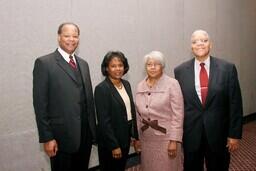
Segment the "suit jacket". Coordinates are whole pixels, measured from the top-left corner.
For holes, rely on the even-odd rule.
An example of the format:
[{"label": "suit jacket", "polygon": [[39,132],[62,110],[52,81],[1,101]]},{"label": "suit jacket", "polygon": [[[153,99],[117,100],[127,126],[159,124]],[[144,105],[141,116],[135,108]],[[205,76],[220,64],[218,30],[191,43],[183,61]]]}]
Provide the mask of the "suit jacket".
[{"label": "suit jacket", "polygon": [[135,108],[130,85],[128,81],[122,80],[125,89],[130,99],[132,118],[132,124],[131,128],[128,124],[126,108],[121,96],[119,94],[110,79],[106,77],[106,79],[96,86],[95,91],[95,102],[97,114],[98,124],[98,140],[99,146],[108,150],[112,150],[119,147],[122,148],[126,148],[130,146],[130,138],[133,137],[138,140],[138,136],[136,122],[136,115]]},{"label": "suit jacket", "polygon": [[[147,77],[138,84],[135,99],[136,106],[137,112],[137,120],[139,132],[140,140],[152,141],[167,140],[173,140],[181,142],[183,133],[183,124],[184,110],[183,99],[181,89],[177,80],[171,78],[164,73],[153,88],[149,88],[146,82]],[[152,129],[155,136],[154,137],[150,136],[153,134],[143,134],[141,129],[145,124],[141,121],[146,120],[158,120],[158,125],[166,129],[166,133],[160,132],[159,130],[153,129],[149,127],[148,129]]]},{"label": "suit jacket", "polygon": [[[96,128],[95,119],[95,110],[94,106],[92,88],[88,65],[86,61],[76,56],[75,56],[81,75],[85,91],[86,105],[84,101],[80,101],[81,96],[81,92],[78,86],[75,75],[71,68],[58,51],[57,51],[37,59],[36,59],[33,72],[33,101],[38,129],[39,135],[39,142],[43,143],[53,139],[57,140],[59,150],[67,152],[73,152],[77,151],[80,145],[81,137],[81,115],[88,115],[89,128],[91,132],[93,139],[95,139],[95,132]],[[86,107],[86,112],[82,113],[81,104]]]},{"label": "suit jacket", "polygon": [[241,138],[242,130],[242,118],[243,114],[241,93],[235,65],[214,57],[210,57],[210,65],[208,89],[208,95],[207,95],[205,107],[203,107],[197,94],[195,89],[194,62],[194,58],[180,65],[174,70],[175,78],[179,81],[182,91],[184,99],[185,114],[184,115],[184,134],[183,136],[184,150],[192,152],[198,149],[200,145],[201,136],[204,128],[208,142],[212,150],[216,151],[225,148],[227,141],[227,137],[239,139]]}]

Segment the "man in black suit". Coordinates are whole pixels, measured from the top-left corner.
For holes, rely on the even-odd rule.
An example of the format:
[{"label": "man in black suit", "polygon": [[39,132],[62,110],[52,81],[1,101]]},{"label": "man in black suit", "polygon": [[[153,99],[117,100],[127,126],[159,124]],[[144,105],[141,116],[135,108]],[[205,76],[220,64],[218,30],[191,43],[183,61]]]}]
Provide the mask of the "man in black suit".
[{"label": "man in black suit", "polygon": [[39,135],[39,142],[43,144],[45,152],[50,158],[52,171],[83,171],[87,170],[90,156],[92,143],[95,139],[96,130],[95,113],[89,68],[87,62],[75,55],[74,53],[79,43],[79,37],[80,31],[78,26],[73,23],[64,23],[59,26],[58,33],[58,40],[59,46],[55,52],[36,59],[33,72],[33,103],[35,111],[37,124]]},{"label": "man in black suit", "polygon": [[212,45],[208,33],[202,30],[196,30],[191,37],[191,48],[195,58],[191,59],[175,68],[175,77],[179,82],[183,93],[185,110],[184,121],[183,148],[184,146],[184,171],[192,170],[199,171],[204,169],[204,160],[208,171],[228,171],[230,159],[230,153],[238,149],[242,131],[242,118],[243,114],[241,93],[236,69],[235,65],[209,55]]}]

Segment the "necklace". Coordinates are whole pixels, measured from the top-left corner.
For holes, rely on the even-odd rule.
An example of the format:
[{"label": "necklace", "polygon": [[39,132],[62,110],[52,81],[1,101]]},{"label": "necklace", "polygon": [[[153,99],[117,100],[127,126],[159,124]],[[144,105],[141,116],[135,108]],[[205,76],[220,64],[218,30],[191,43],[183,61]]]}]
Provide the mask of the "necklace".
[{"label": "necklace", "polygon": [[119,85],[115,85],[116,88],[121,89],[122,89],[123,85],[122,83]]}]

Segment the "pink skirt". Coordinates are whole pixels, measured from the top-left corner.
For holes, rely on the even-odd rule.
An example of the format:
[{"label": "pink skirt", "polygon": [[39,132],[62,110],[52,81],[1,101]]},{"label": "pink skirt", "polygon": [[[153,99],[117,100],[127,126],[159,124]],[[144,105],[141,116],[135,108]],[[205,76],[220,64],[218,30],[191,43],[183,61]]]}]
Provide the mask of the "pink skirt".
[{"label": "pink skirt", "polygon": [[[141,170],[144,171],[182,171],[183,169],[183,159],[181,149],[181,145],[182,144],[178,143],[177,154],[176,158],[173,159],[168,156],[168,148],[169,140],[160,140],[162,136],[158,137],[160,136],[154,134],[152,129],[150,128],[143,132],[140,138],[141,144]],[[146,137],[143,138],[143,133]]]}]

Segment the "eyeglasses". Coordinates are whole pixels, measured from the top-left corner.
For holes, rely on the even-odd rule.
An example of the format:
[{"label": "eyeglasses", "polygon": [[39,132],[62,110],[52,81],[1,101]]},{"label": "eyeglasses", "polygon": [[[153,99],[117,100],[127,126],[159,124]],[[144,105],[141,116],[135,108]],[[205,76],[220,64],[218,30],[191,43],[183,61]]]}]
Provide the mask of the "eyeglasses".
[{"label": "eyeglasses", "polygon": [[158,67],[162,65],[159,63],[147,63],[146,66],[150,68],[153,67]]},{"label": "eyeglasses", "polygon": [[210,40],[206,39],[198,39],[196,40],[192,40],[192,44],[202,43],[206,43]]}]

